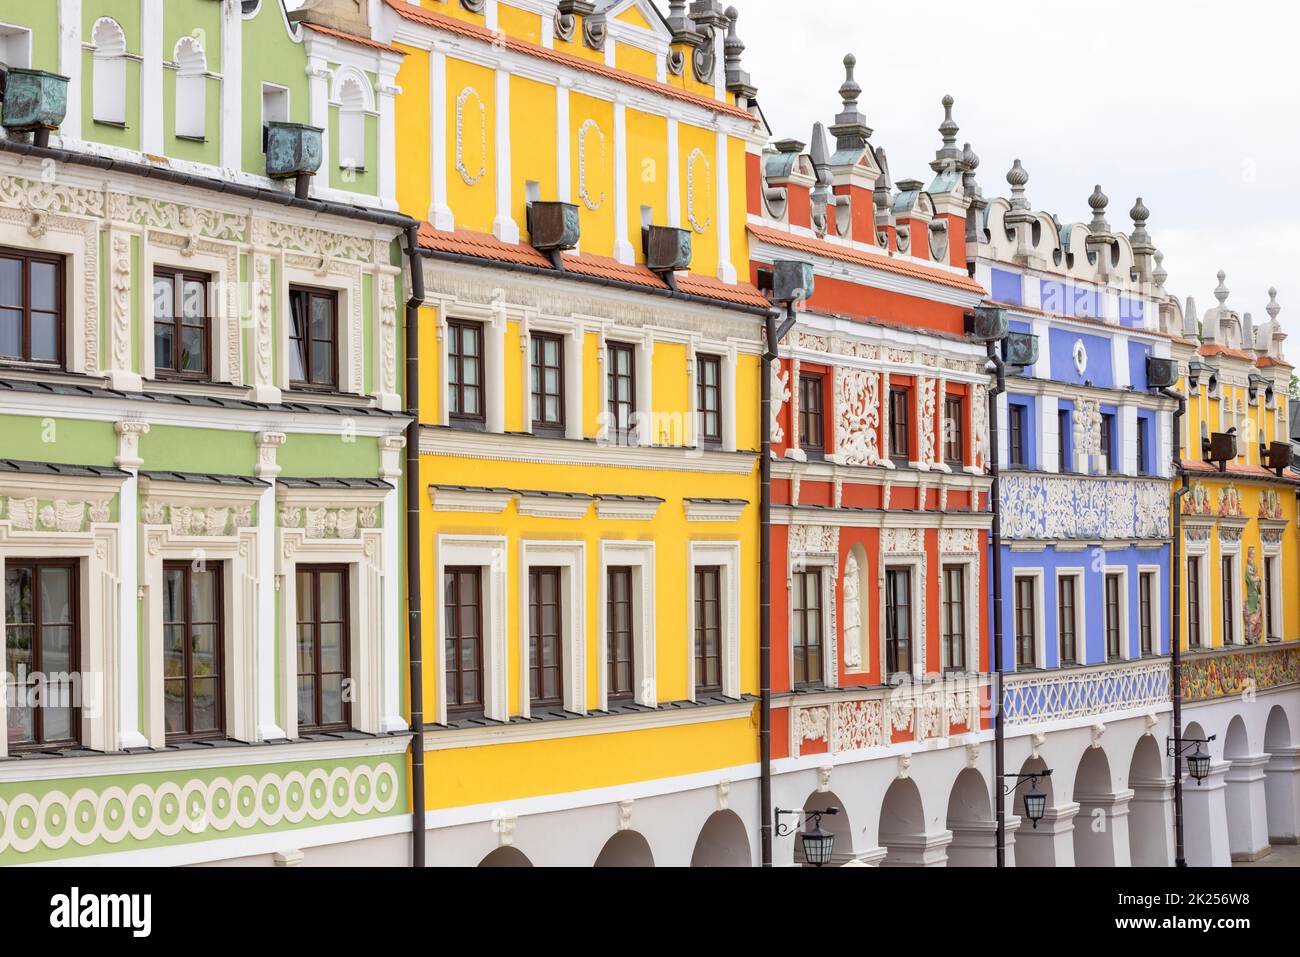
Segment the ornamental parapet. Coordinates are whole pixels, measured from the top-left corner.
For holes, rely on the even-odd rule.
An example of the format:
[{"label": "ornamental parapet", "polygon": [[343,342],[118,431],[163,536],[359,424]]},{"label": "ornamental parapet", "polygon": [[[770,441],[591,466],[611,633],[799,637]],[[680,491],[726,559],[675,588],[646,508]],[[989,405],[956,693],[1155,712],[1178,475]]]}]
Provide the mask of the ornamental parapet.
[{"label": "ornamental parapet", "polygon": [[1002,526],[1004,538],[1011,540],[1167,540],[1171,534],[1170,485],[1167,481],[1113,477],[1100,478],[1010,472],[1001,477]]},{"label": "ornamental parapet", "polygon": [[1300,642],[1270,643],[1251,646],[1235,646],[1185,654],[1182,661],[1181,678],[1182,695],[1186,702],[1198,702],[1275,690],[1300,684]]},{"label": "ornamental parapet", "polygon": [[1170,667],[1168,659],[1160,658],[1023,674],[1005,675],[1003,706],[1006,726],[1013,727],[1167,706],[1170,702]]},{"label": "ornamental parapet", "polygon": [[979,731],[988,696],[989,676],[971,676],[950,677],[933,682],[810,695],[811,701],[793,703],[789,709],[791,756],[842,752],[884,747],[897,743],[926,741]]}]

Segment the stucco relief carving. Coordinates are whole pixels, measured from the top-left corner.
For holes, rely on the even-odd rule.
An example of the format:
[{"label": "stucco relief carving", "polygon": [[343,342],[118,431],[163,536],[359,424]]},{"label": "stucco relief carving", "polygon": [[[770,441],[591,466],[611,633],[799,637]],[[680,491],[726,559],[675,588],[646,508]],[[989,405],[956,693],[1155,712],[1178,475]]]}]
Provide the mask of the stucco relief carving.
[{"label": "stucco relief carving", "polygon": [[253,222],[253,243],[258,246],[279,248],[289,252],[298,252],[319,259],[343,259],[355,262],[374,263],[376,256],[375,243],[370,239],[291,223],[257,218]]},{"label": "stucco relief carving", "polygon": [[923,534],[919,528],[885,528],[882,533],[882,546],[886,555],[915,555],[924,553]]},{"label": "stucco relief carving", "polygon": [[862,664],[861,641],[860,570],[856,556],[851,551],[845,560],[843,583],[844,631],[844,664],[847,669],[859,669]]},{"label": "stucco relief carving", "polygon": [[385,275],[380,280],[381,347],[381,388],[383,392],[391,394],[396,392],[396,375],[397,359],[396,354],[397,310],[394,278]]},{"label": "stucco relief carving", "polygon": [[976,554],[978,550],[978,532],[974,529],[956,529],[946,528],[940,530],[940,547],[941,553],[949,555],[959,555]]},{"label": "stucco relief carving", "polygon": [[271,261],[267,256],[256,256],[254,262],[254,288],[255,358],[256,380],[259,385],[270,385],[273,381],[272,363],[273,359],[272,298]]},{"label": "stucco relief carving", "polygon": [[883,746],[885,742],[883,722],[884,706],[880,700],[837,703],[834,709],[834,738],[837,751],[856,750]]},{"label": "stucco relief carving", "polygon": [[109,500],[42,500],[35,497],[25,498],[8,497],[0,500],[0,514],[16,531],[73,533],[87,531],[91,525],[108,523],[111,513]]},{"label": "stucco relief carving", "polygon": [[827,707],[797,709],[797,737],[799,742],[810,741],[827,740],[829,732],[829,712]]},{"label": "stucco relief carving", "polygon": [[[694,231],[700,235],[706,234],[712,224],[713,185],[711,165],[702,150],[696,148],[689,155],[687,165],[687,211],[688,219]],[[695,170],[698,163],[703,163],[704,181],[708,187],[704,199],[707,208],[702,220],[696,208],[697,195],[695,181]]]},{"label": "stucco relief carving", "polygon": [[[482,180],[486,173],[487,145],[487,127],[485,103],[473,87],[465,87],[457,97],[455,122],[456,142],[456,169],[465,184],[472,187]],[[480,148],[478,168],[471,170],[465,159],[465,123],[466,109],[472,97],[478,115]]]},{"label": "stucco relief carving", "polygon": [[928,377],[918,377],[918,399],[920,419],[918,424],[919,428],[921,463],[928,465],[936,462],[936,436],[935,429],[937,381]]},{"label": "stucco relief carving", "polygon": [[881,460],[878,431],[880,422],[879,378],[876,374],[840,366],[835,369],[835,393],[837,417],[837,456],[839,463],[847,465],[875,465]]},{"label": "stucco relief carving", "polygon": [[1101,455],[1101,416],[1099,404],[1095,401],[1084,399],[1076,403],[1073,421],[1073,445],[1076,462],[1081,461],[1083,457]]},{"label": "stucco relief carving", "polygon": [[1155,482],[1136,482],[1011,474],[1003,477],[1002,492],[1004,534],[1008,539],[1031,540],[1081,539],[1136,540],[1166,539],[1170,534],[1167,487]]},{"label": "stucco relief carving", "polygon": [[378,526],[378,510],[375,506],[355,507],[303,507],[286,505],[281,507],[279,515],[281,528],[303,529],[307,539],[319,541],[328,540],[356,540],[360,538],[362,529],[371,530]]},{"label": "stucco relief carving", "polygon": [[580,126],[578,141],[579,167],[579,194],[584,204],[590,211],[595,212],[601,210],[607,195],[603,190],[598,196],[593,196],[589,187],[588,176],[588,149],[590,136],[593,132],[598,139],[599,153],[597,168],[604,170],[606,156],[606,148],[605,135],[595,120],[589,119]]},{"label": "stucco relief carving", "polygon": [[785,433],[780,421],[780,413],[784,405],[791,397],[791,392],[789,387],[790,375],[788,371],[782,369],[779,363],[773,362],[771,366],[771,439],[773,444],[781,443],[784,439]]},{"label": "stucco relief carving", "polygon": [[111,263],[112,327],[112,350],[114,366],[118,370],[130,369],[131,313],[130,309],[131,277],[131,241],[129,236],[121,233],[113,235],[111,243],[112,257]]},{"label": "stucco relief carving", "polygon": [[839,527],[807,525],[791,525],[789,533],[789,551],[791,558],[812,554],[823,555],[838,555]]},{"label": "stucco relief carving", "polygon": [[977,468],[987,468],[989,461],[989,444],[988,395],[987,386],[978,383],[973,386],[972,405],[972,459]]},{"label": "stucco relief carving", "polygon": [[109,215],[112,220],[153,229],[159,229],[181,234],[196,240],[200,237],[231,242],[243,242],[248,230],[248,218],[244,215],[184,205],[137,195],[113,192],[109,194]]}]

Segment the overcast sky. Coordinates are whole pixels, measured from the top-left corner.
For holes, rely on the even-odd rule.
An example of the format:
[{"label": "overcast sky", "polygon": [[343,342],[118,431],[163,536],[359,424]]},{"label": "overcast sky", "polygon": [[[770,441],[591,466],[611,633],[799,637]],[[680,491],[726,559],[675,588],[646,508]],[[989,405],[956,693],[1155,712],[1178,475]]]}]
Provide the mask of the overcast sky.
[{"label": "overcast sky", "polygon": [[982,161],[977,176],[986,196],[1010,195],[1004,176],[1017,156],[1031,176],[1026,192],[1035,209],[1056,213],[1064,221],[1089,221],[1087,198],[1097,182],[1112,200],[1107,215],[1113,229],[1132,230],[1128,212],[1139,194],[1151,212],[1148,228],[1165,257],[1168,291],[1182,299],[1194,295],[1200,312],[1214,304],[1215,272],[1226,270],[1231,306],[1266,320],[1267,288],[1276,285],[1291,360],[1300,360],[1300,80],[1295,46],[1300,7],[1262,0],[1212,3],[1204,0],[1090,0],[1086,3],[932,0],[912,7],[843,0],[733,0],[741,13],[737,30],[747,46],[744,59],[775,137],[808,140],[815,120],[830,124],[839,108],[844,53],[857,55],[861,100],[875,146],[885,146],[894,179],[931,177],[927,164],[940,144],[941,97],[953,94],[960,144],[969,140]]}]

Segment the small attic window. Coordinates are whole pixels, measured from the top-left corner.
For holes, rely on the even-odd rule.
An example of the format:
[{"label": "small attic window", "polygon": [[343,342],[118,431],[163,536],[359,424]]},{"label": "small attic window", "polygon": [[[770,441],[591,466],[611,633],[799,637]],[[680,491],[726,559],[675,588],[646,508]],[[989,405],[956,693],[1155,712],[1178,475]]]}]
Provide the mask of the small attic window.
[{"label": "small attic window", "polygon": [[290,98],[288,89],[274,84],[262,83],[262,116],[263,138],[263,152],[266,147],[266,126],[272,122],[289,122],[290,116]]},{"label": "small attic window", "polygon": [[175,48],[174,59],[177,67],[175,109],[175,135],[180,138],[202,141],[206,135],[207,64],[205,53],[195,37],[183,37]]},{"label": "small attic window", "polygon": [[120,25],[112,18],[102,18],[96,22],[92,33],[93,57],[93,121],[110,125],[124,126],[126,121],[126,55],[127,51],[125,35]]},{"label": "small attic window", "polygon": [[7,25],[0,25],[0,69],[31,68],[31,31],[24,28]]},{"label": "small attic window", "polygon": [[340,168],[362,170],[366,164],[366,116],[368,104],[367,88],[363,84],[363,79],[354,74],[348,74],[340,83],[338,95],[339,109],[339,137],[338,152]]}]

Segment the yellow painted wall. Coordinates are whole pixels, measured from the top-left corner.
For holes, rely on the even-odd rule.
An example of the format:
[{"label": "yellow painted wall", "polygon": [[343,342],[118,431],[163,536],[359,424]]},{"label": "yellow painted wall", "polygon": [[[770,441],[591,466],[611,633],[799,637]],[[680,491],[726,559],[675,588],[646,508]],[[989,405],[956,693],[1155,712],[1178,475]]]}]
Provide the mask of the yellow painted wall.
[{"label": "yellow painted wall", "polygon": [[728,139],[729,168],[728,173],[730,198],[731,258],[737,277],[742,281],[748,281],[750,275],[749,242],[747,227],[746,184],[747,176],[746,145],[743,140],[733,137]]},{"label": "yellow painted wall", "polygon": [[652,223],[662,225],[667,223],[668,164],[666,119],[629,109],[627,113],[628,211],[629,241],[635,249],[638,263],[645,261],[642,233],[642,206],[652,207]]},{"label": "yellow painted wall", "polygon": [[[396,83],[403,91],[396,99],[396,128],[399,132],[396,170],[399,202],[403,211],[421,220],[427,218],[431,202],[431,176],[430,91],[429,84],[430,68],[428,51],[398,45],[398,49],[407,53],[397,76]],[[443,149],[445,144],[439,143],[438,148]]]},{"label": "yellow painted wall", "polygon": [[657,79],[657,58],[655,54],[647,50],[624,43],[615,43],[615,67],[651,79]]},{"label": "yellow painted wall", "polygon": [[[692,231],[692,272],[710,275],[716,274],[718,267],[718,245],[717,238],[718,214],[717,138],[713,131],[681,123],[679,127],[679,165],[681,189],[680,196],[682,226]],[[693,210],[696,223],[692,223],[690,215]],[[703,233],[697,230],[696,224],[705,228]],[[699,151],[692,165],[691,155]],[[743,187],[736,192],[743,198]]]},{"label": "yellow painted wall", "polygon": [[[458,227],[484,233],[491,233],[495,213],[496,142],[495,129],[495,72],[479,65],[447,57],[447,129],[445,142],[449,151],[448,200]],[[460,147],[460,164],[466,170],[463,176],[457,164],[457,143]],[[458,137],[458,102],[460,102],[460,128]]]},{"label": "yellow painted wall", "polygon": [[[614,168],[615,152],[613,104],[573,92],[570,97],[570,133],[572,196],[579,209],[582,235],[581,251],[607,256],[613,254],[615,219],[615,185]],[[595,122],[585,135],[585,152],[580,149],[581,130],[590,120]],[[581,185],[585,168],[586,200],[582,196]]]},{"label": "yellow painted wall", "polygon": [[578,16],[578,22],[572,40],[567,41],[561,40],[558,36],[554,38],[554,49],[563,53],[603,65],[605,58],[604,52],[588,47],[583,40],[583,31],[582,18]]},{"label": "yellow painted wall", "polygon": [[541,15],[513,6],[503,0],[498,4],[498,30],[511,37],[525,40],[537,44],[541,44]]},{"label": "yellow painted wall", "polygon": [[511,116],[512,214],[523,237],[527,239],[527,182],[538,182],[540,199],[545,201],[557,200],[556,173],[557,169],[556,126],[556,93],[554,87],[514,75],[511,80]]},{"label": "yellow painted wall", "polygon": [[443,15],[481,27],[485,26],[485,15],[481,13],[474,13],[467,10],[456,0],[421,0],[420,5],[424,8]]}]

